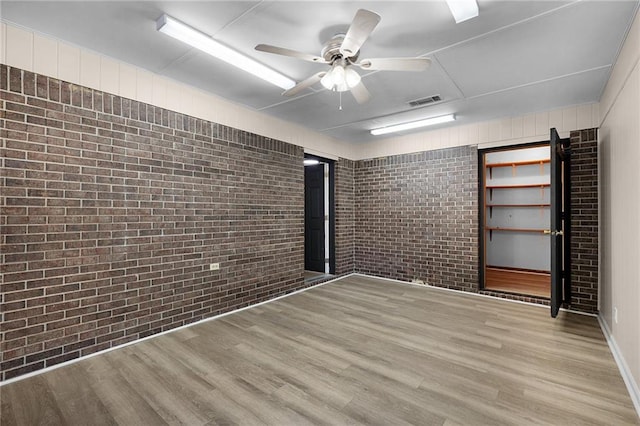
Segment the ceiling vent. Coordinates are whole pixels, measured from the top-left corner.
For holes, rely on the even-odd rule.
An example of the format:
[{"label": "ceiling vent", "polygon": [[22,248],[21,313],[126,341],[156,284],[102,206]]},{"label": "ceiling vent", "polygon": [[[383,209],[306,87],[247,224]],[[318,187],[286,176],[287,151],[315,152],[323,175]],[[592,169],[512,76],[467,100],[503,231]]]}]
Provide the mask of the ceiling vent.
[{"label": "ceiling vent", "polygon": [[415,107],[422,106],[438,102],[442,100],[441,96],[439,95],[433,95],[431,96],[415,100],[408,102],[408,103],[411,107]]}]

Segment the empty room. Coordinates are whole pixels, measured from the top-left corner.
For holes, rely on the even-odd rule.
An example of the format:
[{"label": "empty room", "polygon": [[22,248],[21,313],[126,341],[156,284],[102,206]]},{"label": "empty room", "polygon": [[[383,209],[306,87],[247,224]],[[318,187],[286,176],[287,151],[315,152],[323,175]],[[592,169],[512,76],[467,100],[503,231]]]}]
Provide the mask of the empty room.
[{"label": "empty room", "polygon": [[220,1],[0,1],[0,425],[354,425],[568,425],[640,425],[640,0]]}]

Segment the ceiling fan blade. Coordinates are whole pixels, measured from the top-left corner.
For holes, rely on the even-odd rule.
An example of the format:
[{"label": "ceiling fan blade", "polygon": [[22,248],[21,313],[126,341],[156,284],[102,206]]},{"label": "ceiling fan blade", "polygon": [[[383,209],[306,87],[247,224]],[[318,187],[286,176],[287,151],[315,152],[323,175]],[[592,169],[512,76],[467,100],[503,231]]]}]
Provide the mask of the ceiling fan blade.
[{"label": "ceiling fan blade", "polygon": [[356,65],[365,70],[404,71],[422,71],[428,68],[431,64],[431,60],[427,58],[372,58],[370,59],[365,59],[354,65]]},{"label": "ceiling fan blade", "polygon": [[352,23],[347,32],[340,48],[341,54],[345,57],[351,57],[357,54],[363,44],[380,21],[381,17],[376,13],[363,9],[359,9],[354,18]]},{"label": "ceiling fan blade", "polygon": [[371,95],[368,90],[362,82],[361,82],[354,87],[350,89],[351,93],[359,104],[363,104],[367,102],[371,99]]},{"label": "ceiling fan blade", "polygon": [[289,89],[282,93],[283,96],[293,96],[305,89],[313,85],[318,82],[322,79],[322,78],[327,73],[323,71],[313,75],[297,84],[297,85],[290,89]]},{"label": "ceiling fan blade", "polygon": [[258,44],[255,48],[255,50],[275,54],[292,57],[300,59],[311,62],[322,63],[329,63],[323,58],[302,52],[301,52],[290,49],[264,44]]}]

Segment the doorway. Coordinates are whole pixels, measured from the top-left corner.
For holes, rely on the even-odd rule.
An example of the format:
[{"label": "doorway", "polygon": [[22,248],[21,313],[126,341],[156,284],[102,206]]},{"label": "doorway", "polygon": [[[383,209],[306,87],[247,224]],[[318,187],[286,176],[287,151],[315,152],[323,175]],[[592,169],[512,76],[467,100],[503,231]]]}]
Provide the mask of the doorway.
[{"label": "doorway", "polygon": [[561,139],[555,129],[551,129],[549,142],[529,144],[524,146],[479,150],[480,222],[480,289],[550,299],[551,317],[556,317],[561,306],[571,302],[571,152],[570,139]]},{"label": "doorway", "polygon": [[551,298],[551,249],[549,239],[551,199],[550,146],[548,142],[533,145],[486,150],[480,152],[482,224],[483,228],[481,250],[483,262],[481,287],[488,290],[545,298]]},{"label": "doorway", "polygon": [[334,180],[335,166],[334,161],[313,155],[305,154],[304,164],[305,180],[305,282],[314,281],[332,276],[335,272],[335,235]]}]

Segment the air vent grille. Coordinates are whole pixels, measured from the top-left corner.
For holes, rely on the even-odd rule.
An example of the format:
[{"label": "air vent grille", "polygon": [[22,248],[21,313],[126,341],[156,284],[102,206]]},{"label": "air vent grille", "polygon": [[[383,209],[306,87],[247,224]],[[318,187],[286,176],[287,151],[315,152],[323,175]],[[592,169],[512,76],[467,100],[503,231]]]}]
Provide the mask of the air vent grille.
[{"label": "air vent grille", "polygon": [[422,106],[441,101],[442,99],[440,95],[434,95],[432,96],[431,96],[415,100],[408,102],[408,103],[411,107],[415,107]]}]

